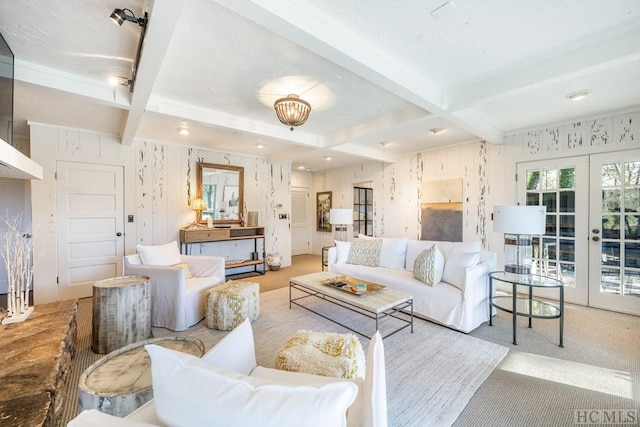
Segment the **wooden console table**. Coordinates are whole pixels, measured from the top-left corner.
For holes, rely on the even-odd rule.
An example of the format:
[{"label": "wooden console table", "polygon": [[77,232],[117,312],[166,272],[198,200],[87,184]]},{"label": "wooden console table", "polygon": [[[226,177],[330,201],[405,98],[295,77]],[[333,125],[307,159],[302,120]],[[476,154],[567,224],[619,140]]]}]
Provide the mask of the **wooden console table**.
[{"label": "wooden console table", "polygon": [[[247,258],[233,262],[227,262],[226,267],[227,270],[241,267],[253,266],[253,271],[237,273],[227,274],[227,277],[250,273],[265,274],[266,270],[266,259],[264,248],[265,229],[262,225],[257,227],[241,227],[211,228],[184,228],[180,229],[180,249],[182,254],[190,254],[190,245],[194,243],[212,243],[239,240],[254,240],[254,248],[253,252],[247,254]],[[258,242],[259,238],[263,240],[262,253],[258,253]],[[252,253],[254,254],[257,259],[253,259]]]}]

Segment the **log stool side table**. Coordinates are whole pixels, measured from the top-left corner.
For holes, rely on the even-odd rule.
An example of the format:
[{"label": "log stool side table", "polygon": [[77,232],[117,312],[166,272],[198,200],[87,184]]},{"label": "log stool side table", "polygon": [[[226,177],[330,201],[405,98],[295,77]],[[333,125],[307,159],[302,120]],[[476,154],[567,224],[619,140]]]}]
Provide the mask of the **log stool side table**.
[{"label": "log stool side table", "polygon": [[151,305],[149,283],[149,277],[143,276],[122,276],[103,280],[94,283],[93,288],[92,349],[93,353],[105,354],[131,343],[151,338]]},{"label": "log stool side table", "polygon": [[202,341],[194,337],[167,336],[149,339],[131,344],[114,351],[103,357],[90,366],[81,374],[78,384],[78,413],[86,409],[97,409],[102,412],[117,416],[124,417],[153,398],[151,367],[151,361],[144,345],[153,344],[201,357],[206,349]]}]

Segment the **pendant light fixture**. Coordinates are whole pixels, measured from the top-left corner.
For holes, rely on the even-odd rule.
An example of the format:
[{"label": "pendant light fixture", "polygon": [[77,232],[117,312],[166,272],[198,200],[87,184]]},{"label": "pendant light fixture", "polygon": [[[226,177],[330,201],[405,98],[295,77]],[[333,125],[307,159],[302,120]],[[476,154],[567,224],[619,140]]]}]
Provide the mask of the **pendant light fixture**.
[{"label": "pendant light fixture", "polygon": [[311,108],[309,103],[299,98],[299,96],[294,94],[289,94],[287,97],[276,100],[274,104],[274,108],[277,116],[280,122],[290,127],[290,130],[293,131],[295,126],[299,126],[305,123],[309,116]]}]

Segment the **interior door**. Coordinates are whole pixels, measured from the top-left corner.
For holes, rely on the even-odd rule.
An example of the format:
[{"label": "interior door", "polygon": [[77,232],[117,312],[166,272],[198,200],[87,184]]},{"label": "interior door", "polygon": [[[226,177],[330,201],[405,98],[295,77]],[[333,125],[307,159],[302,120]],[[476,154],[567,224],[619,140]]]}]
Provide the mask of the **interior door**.
[{"label": "interior door", "polygon": [[[534,272],[558,278],[565,284],[565,301],[584,305],[588,305],[588,240],[589,190],[588,186],[589,166],[589,156],[521,163],[517,166],[518,176],[518,203],[529,205],[545,205],[547,209],[545,235],[533,237],[534,261],[533,266]],[[557,290],[543,290],[536,290],[536,295],[554,299],[558,298]]]},{"label": "interior door", "polygon": [[589,302],[591,306],[640,315],[640,149],[631,151],[615,152],[592,156],[590,182],[591,189],[590,230],[589,249],[590,253],[589,274],[590,279],[589,292]]},{"label": "interior door", "polygon": [[123,179],[123,167],[115,166],[58,161],[57,166],[57,178],[56,187],[58,222],[58,300],[92,296],[92,286],[95,281],[116,276],[121,269],[122,258],[124,254]]},{"label": "interior door", "polygon": [[309,190],[306,188],[297,188],[293,187],[291,194],[291,204],[292,208],[291,217],[292,246],[291,251],[292,255],[310,254],[310,237],[309,232],[310,228],[309,217]]}]

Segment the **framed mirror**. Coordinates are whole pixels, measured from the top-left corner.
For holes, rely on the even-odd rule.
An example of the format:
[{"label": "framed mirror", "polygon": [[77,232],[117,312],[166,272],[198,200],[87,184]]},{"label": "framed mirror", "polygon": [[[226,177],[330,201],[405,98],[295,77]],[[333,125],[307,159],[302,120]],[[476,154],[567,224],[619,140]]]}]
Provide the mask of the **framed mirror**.
[{"label": "framed mirror", "polygon": [[207,218],[211,218],[214,224],[240,224],[242,221],[242,217],[244,186],[244,167],[198,162],[197,167],[197,197],[202,197],[205,201],[207,208],[201,212],[200,222],[207,222]]}]

